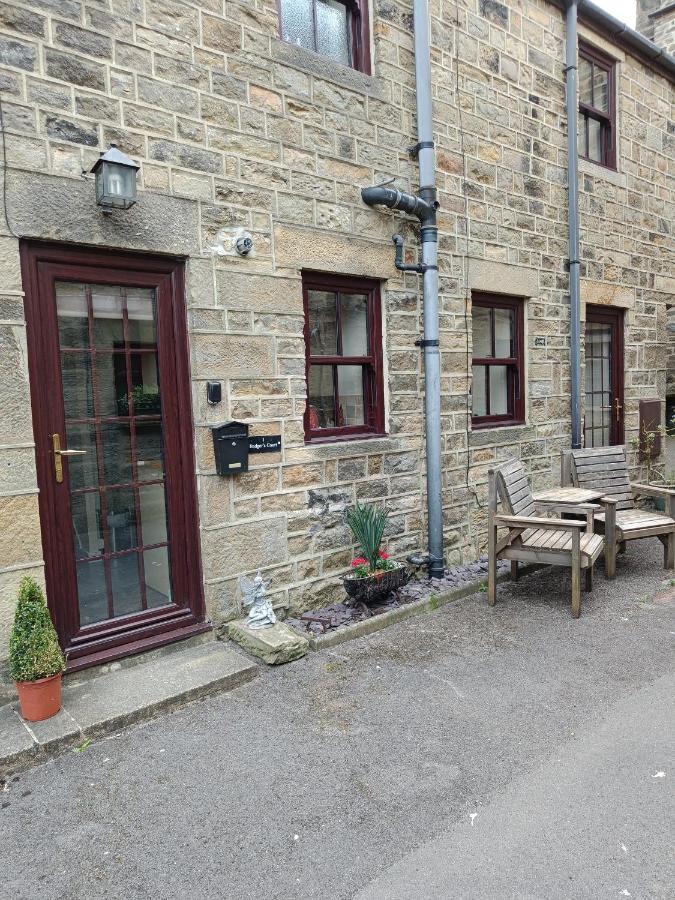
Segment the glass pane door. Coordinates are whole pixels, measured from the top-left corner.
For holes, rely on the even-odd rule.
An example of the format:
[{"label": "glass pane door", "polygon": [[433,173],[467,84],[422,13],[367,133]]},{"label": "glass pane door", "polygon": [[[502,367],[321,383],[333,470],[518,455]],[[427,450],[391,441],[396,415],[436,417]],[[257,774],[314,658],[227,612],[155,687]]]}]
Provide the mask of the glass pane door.
[{"label": "glass pane door", "polygon": [[614,445],[623,442],[623,323],[621,311],[612,309],[602,310],[588,307],[585,335],[585,410],[584,435],[586,447],[597,447]]},{"label": "glass pane door", "polygon": [[172,601],[170,569],[170,537],[167,524],[162,409],[159,384],[155,289],[111,286],[57,281],[55,285],[67,451],[80,451],[64,458],[69,484],[73,544],[76,564],[79,617],[81,627],[167,605]]}]

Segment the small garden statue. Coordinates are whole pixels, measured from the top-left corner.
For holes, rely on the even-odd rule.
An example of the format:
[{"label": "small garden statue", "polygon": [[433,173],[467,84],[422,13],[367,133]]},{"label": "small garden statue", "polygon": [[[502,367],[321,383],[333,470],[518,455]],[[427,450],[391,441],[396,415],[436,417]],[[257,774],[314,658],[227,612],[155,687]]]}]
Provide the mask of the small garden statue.
[{"label": "small garden statue", "polygon": [[266,595],[266,589],[259,571],[253,582],[244,576],[240,576],[240,585],[242,592],[244,606],[251,606],[245,623],[246,627],[253,629],[259,629],[273,626],[276,622],[276,616],[273,609],[271,600]]}]

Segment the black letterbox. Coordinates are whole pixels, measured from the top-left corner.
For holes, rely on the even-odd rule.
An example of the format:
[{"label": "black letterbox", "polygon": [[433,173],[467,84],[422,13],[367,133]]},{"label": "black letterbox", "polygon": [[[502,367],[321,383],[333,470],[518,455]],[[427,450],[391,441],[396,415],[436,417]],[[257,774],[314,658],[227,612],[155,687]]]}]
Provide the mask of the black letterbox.
[{"label": "black letterbox", "polygon": [[245,423],[233,421],[212,428],[216,468],[218,475],[230,475],[242,472],[248,471],[249,438],[248,439],[249,426]]}]

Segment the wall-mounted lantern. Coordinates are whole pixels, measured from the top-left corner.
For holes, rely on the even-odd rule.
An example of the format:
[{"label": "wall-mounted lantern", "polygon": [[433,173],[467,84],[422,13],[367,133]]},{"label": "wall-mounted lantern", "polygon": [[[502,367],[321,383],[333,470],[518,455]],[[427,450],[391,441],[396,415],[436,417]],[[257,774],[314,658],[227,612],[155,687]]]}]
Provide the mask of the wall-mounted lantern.
[{"label": "wall-mounted lantern", "polygon": [[108,150],[102,153],[90,171],[95,174],[96,196],[97,204],[103,208],[104,213],[110,214],[113,208],[128,209],[136,203],[137,196],[136,185],[137,172],[140,166],[119,150],[116,144],[111,144]]}]

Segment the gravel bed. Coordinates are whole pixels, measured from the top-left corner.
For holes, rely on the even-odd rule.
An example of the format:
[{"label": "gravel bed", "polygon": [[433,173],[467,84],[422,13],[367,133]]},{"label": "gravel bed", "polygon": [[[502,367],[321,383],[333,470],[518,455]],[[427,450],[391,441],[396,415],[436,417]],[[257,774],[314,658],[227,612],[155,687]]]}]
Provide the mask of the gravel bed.
[{"label": "gravel bed", "polygon": [[[444,576],[440,578],[432,578],[413,576],[407,585],[391,594],[387,600],[367,606],[360,604],[352,606],[340,601],[318,609],[313,609],[306,614],[312,618],[290,617],[284,621],[303,635],[319,635],[342,629],[361,621],[433,595],[439,595],[469,584],[486,579],[488,565],[487,556],[482,556],[475,562],[446,568]],[[498,572],[509,571],[509,562],[501,559],[498,563]]]}]

